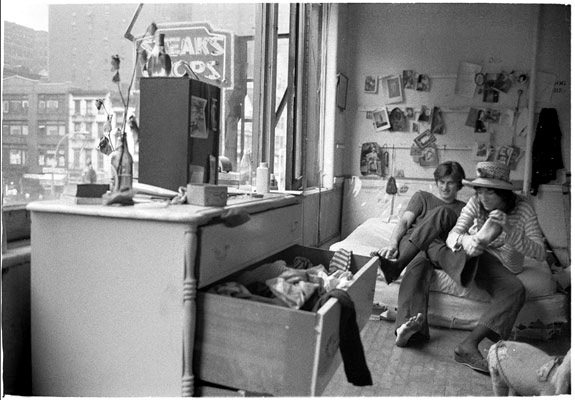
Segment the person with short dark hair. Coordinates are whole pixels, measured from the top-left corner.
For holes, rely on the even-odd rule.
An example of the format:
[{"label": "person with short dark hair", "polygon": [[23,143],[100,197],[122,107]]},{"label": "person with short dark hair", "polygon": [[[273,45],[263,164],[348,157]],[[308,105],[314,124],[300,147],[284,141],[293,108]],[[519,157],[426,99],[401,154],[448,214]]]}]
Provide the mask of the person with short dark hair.
[{"label": "person with short dark hair", "polygon": [[466,174],[458,162],[448,161],[439,165],[434,172],[437,194],[421,191],[414,194],[392,233],[388,245],[372,254],[380,257],[380,266],[388,284],[396,280],[405,268],[398,296],[398,308],[396,320],[396,346],[403,347],[411,342],[429,339],[429,330],[427,322],[428,295],[431,278],[434,268],[439,268],[439,255],[446,252],[453,253],[445,244],[447,235],[454,225],[465,203],[456,199],[458,192],[463,187],[462,182]]}]

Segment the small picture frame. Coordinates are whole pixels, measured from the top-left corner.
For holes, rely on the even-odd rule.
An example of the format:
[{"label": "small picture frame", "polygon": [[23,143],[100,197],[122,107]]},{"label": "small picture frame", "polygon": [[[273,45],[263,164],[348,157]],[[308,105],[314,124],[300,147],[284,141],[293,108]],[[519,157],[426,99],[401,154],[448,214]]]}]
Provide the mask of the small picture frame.
[{"label": "small picture frame", "polygon": [[426,130],[415,138],[414,141],[421,149],[423,149],[432,145],[436,140],[436,138],[430,130]]},{"label": "small picture frame", "polygon": [[364,91],[365,93],[376,94],[378,90],[378,77],[373,75],[367,75],[366,77],[365,75],[364,86]]},{"label": "small picture frame", "polygon": [[386,108],[382,107],[375,110],[373,110],[373,122],[376,132],[378,132],[390,129],[391,126]]},{"label": "small picture frame", "polygon": [[393,76],[383,77],[383,93],[386,98],[385,101],[387,104],[394,103],[403,102],[403,87],[401,77],[400,75],[395,75]]},{"label": "small picture frame", "polygon": [[341,110],[346,110],[347,92],[348,84],[348,80],[347,76],[342,73],[338,73],[336,99],[336,103],[337,107]]}]

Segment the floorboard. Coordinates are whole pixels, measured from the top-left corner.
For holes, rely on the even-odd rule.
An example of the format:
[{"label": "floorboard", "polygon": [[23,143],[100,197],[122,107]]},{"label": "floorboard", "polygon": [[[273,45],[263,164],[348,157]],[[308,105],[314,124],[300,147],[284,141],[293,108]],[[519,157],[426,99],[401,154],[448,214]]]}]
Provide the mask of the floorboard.
[{"label": "floorboard", "polygon": [[[399,348],[395,346],[394,323],[382,320],[370,320],[361,333],[365,356],[373,379],[373,386],[357,387],[347,382],[342,364],[321,396],[328,397],[381,397],[396,396],[429,397],[473,396],[486,397],[493,396],[490,377],[453,362],[453,351],[456,346],[468,333],[467,331],[430,327],[431,340],[427,343],[414,347]],[[566,333],[549,341],[528,341],[552,355],[565,354],[570,347],[571,339],[570,333]],[[480,346],[481,351],[485,356],[489,348],[493,343],[485,339]]]}]

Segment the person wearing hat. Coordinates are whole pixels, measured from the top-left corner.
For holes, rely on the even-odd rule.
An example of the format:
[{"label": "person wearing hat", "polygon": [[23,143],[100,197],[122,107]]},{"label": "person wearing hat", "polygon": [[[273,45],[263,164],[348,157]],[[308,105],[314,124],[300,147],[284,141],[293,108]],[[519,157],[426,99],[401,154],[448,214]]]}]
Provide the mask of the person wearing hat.
[{"label": "person wearing hat", "polygon": [[[490,305],[480,318],[477,325],[454,350],[455,361],[482,373],[489,373],[487,362],[479,350],[479,343],[486,338],[494,342],[507,339],[511,333],[517,316],[525,301],[525,288],[516,275],[522,271],[525,256],[541,261],[545,261],[545,252],[544,239],[533,208],[524,197],[514,193],[515,188],[510,180],[510,170],[507,165],[499,162],[488,161],[478,163],[476,168],[477,176],[474,180],[463,180],[463,185],[474,188],[476,192],[469,200],[459,216],[455,225],[448,235],[446,243],[454,254],[465,254],[468,265],[470,260],[474,261],[468,275],[480,289],[484,289],[491,297]],[[484,240],[488,235],[490,240]]]}]

